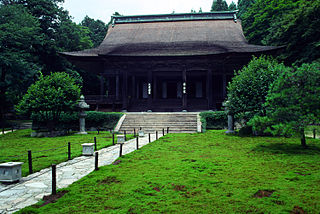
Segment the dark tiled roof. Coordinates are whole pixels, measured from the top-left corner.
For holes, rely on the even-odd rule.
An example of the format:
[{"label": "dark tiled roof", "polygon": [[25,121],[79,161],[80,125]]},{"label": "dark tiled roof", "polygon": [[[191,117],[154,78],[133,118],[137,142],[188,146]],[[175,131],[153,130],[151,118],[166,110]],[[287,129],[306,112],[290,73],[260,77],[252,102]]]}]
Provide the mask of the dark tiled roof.
[{"label": "dark tiled roof", "polygon": [[181,56],[210,55],[228,53],[247,53],[262,52],[277,49],[277,47],[250,45],[245,39],[240,22],[236,20],[235,12],[223,12],[221,13],[204,13],[195,17],[195,14],[178,14],[160,15],[136,16],[114,17],[113,25],[110,25],[108,32],[104,40],[100,46],[94,49],[87,50],[76,52],[66,52],[61,54],[69,56]]}]

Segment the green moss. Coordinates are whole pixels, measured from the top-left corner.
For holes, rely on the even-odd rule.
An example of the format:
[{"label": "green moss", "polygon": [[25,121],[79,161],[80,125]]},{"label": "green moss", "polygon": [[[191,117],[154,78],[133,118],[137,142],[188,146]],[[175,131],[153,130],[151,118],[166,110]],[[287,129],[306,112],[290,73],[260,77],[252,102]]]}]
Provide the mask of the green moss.
[{"label": "green moss", "polygon": [[[225,136],[224,131],[209,131],[204,134],[170,134],[146,146],[142,149],[122,157],[120,164],[101,167],[99,171],[93,172],[66,189],[70,191],[55,203],[39,208],[27,208],[40,213],[92,213],[96,212],[105,213],[242,213],[289,213],[296,205],[309,213],[317,213],[320,209],[320,197],[319,193],[320,183],[320,174],[319,157],[320,151],[319,140],[308,139],[309,149],[301,149],[299,139],[294,138],[256,137]],[[257,198],[253,196],[260,190],[274,191],[270,197]]]},{"label": "green moss", "polygon": [[[71,142],[71,150],[72,158],[80,156],[82,153],[82,148],[81,144],[86,143],[93,143],[95,136],[97,139],[97,148],[98,150],[112,145],[112,135],[108,132],[100,132],[99,136],[96,132],[90,132],[86,135],[79,135],[74,132],[67,136],[57,137],[51,138],[47,137],[41,138],[36,138],[30,137],[31,133],[31,129],[21,130],[10,133],[4,135],[0,135],[0,162],[18,161],[25,162],[22,166],[22,176],[25,176],[29,174],[28,163],[28,150],[32,150],[33,167],[33,171],[36,172],[48,167],[52,164],[57,164],[68,160],[68,142]],[[133,138],[133,135],[128,135],[127,139]],[[52,149],[57,148],[56,151]]]}]

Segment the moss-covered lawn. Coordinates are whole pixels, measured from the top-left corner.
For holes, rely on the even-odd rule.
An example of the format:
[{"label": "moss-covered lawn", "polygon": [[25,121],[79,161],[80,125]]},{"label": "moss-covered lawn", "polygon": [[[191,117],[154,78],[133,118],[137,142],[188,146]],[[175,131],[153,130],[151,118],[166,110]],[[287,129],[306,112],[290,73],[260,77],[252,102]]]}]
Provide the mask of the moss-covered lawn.
[{"label": "moss-covered lawn", "polygon": [[32,150],[33,167],[33,171],[36,172],[48,167],[52,164],[57,164],[68,160],[68,142],[71,142],[71,157],[73,158],[82,155],[82,143],[93,143],[96,136],[97,140],[97,150],[112,145],[112,135],[108,132],[100,132],[99,136],[96,132],[88,132],[88,135],[80,135],[73,133],[67,136],[51,138],[36,138],[30,137],[31,129],[26,130],[20,130],[0,136],[0,163],[12,161],[20,161],[24,162],[22,169],[22,175],[25,176],[29,174],[28,161],[28,150]]},{"label": "moss-covered lawn", "polygon": [[64,190],[69,191],[55,203],[47,204],[39,209],[39,204],[22,210],[22,212],[35,211],[42,213],[179,213],[289,213],[293,211],[305,211],[309,213],[319,213],[320,207],[320,144],[319,140],[308,139],[309,149],[301,149],[299,138],[295,139],[264,137],[246,137],[228,136],[222,131],[210,131],[204,134],[170,134],[159,140],[146,146],[142,149],[120,158],[121,164],[101,167],[99,171],[93,172]]}]

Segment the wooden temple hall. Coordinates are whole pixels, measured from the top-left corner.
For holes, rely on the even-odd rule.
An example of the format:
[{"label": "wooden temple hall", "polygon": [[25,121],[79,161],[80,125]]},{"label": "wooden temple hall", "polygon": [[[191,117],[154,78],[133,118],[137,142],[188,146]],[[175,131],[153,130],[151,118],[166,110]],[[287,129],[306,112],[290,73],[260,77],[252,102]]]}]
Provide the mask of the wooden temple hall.
[{"label": "wooden temple hall", "polygon": [[114,110],[133,111],[195,111],[220,109],[226,96],[226,87],[234,72],[249,62],[253,55],[268,54],[275,52],[279,48],[253,45],[248,44],[244,36],[240,22],[236,16],[236,10],[226,12],[194,13],[176,14],[129,16],[113,16],[105,40],[96,48],[75,52],[65,52],[61,54],[78,67],[101,76],[101,82],[91,84],[100,84],[100,94],[85,94],[86,100],[89,104]]}]

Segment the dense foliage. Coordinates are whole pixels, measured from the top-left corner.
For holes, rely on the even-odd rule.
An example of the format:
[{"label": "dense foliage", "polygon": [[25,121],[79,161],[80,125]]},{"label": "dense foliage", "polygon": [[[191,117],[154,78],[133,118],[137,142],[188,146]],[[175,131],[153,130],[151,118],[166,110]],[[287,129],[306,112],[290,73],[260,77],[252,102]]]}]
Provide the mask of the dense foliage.
[{"label": "dense foliage", "polygon": [[[281,0],[256,0],[247,10],[242,16],[242,21],[244,32],[250,43],[266,45],[272,45],[277,46],[284,45],[285,49],[279,58],[288,64],[295,63],[300,64],[306,62],[312,62],[320,57],[320,19],[317,17],[320,12],[320,1],[296,0],[289,0],[285,1]],[[239,4],[240,12],[241,8]]]},{"label": "dense foliage", "polygon": [[104,38],[107,32],[108,28],[108,26],[103,22],[99,20],[95,20],[87,16],[86,16],[81,23],[81,26],[83,26],[87,27],[90,31],[89,35],[94,47],[96,47],[100,45]]},{"label": "dense foliage", "polygon": [[26,89],[25,86],[29,86],[32,82],[38,68],[35,63],[36,58],[32,55],[35,51],[34,46],[38,45],[41,41],[41,36],[39,35],[40,29],[38,20],[28,13],[26,9],[19,5],[2,5],[0,8],[0,86],[1,120],[8,107],[18,100]]},{"label": "dense foliage", "polygon": [[238,16],[240,18],[242,18],[242,16],[248,9],[256,0],[238,0],[238,11],[239,9]]},{"label": "dense foliage", "polygon": [[42,115],[48,123],[47,125],[49,130],[52,130],[56,126],[62,112],[75,111],[77,102],[79,100],[80,94],[80,88],[75,82],[68,74],[64,73],[59,73],[57,72],[45,77],[41,75],[38,81],[31,85],[27,92],[22,99],[16,109],[21,113],[26,114],[38,113]]},{"label": "dense foliage", "polygon": [[[92,111],[88,111],[87,114],[85,122],[87,130],[88,129],[92,127],[102,130],[106,130],[113,129],[122,115],[122,113],[109,113]],[[70,130],[68,129],[77,130],[79,129],[79,117],[77,112],[72,113],[68,113],[62,112],[58,121],[58,128],[65,130]],[[31,117],[33,121],[33,125],[32,129],[37,130],[46,129],[46,119],[43,114],[35,113],[31,115]]]},{"label": "dense foliage", "polygon": [[[0,60],[0,72],[1,119],[3,123],[2,115],[12,109],[26,91],[29,86],[37,79],[35,75],[40,70],[46,76],[53,72],[60,72],[65,71],[73,77],[77,78],[77,83],[82,83],[82,78],[86,81],[92,79],[96,81],[96,77],[78,69],[58,54],[59,52],[70,51],[76,51],[90,48],[99,41],[95,39],[94,34],[99,34],[99,40],[101,39],[101,35],[106,33],[104,28],[92,26],[80,25],[73,22],[67,11],[60,6],[63,0],[0,0],[0,41],[1,45]],[[87,85],[86,91],[96,90],[95,85],[90,89],[93,84]],[[92,21],[88,16],[87,19],[102,26],[106,26],[100,21]]]},{"label": "dense foliage", "polygon": [[228,9],[228,5],[225,0],[214,0],[212,4],[211,11],[227,11]]},{"label": "dense foliage", "polygon": [[256,116],[251,123],[257,131],[271,132],[274,135],[285,135],[289,136],[299,132],[301,139],[302,146],[306,146],[304,130],[309,124],[315,124],[320,122],[320,63],[315,63],[309,64],[304,64],[300,67],[282,72],[279,77],[271,86],[266,99],[266,103],[267,113],[266,117],[260,117]]},{"label": "dense foliage", "polygon": [[209,111],[207,112],[201,112],[200,114],[202,126],[202,130],[204,131],[208,129],[225,129],[227,126],[227,113],[224,111],[215,111],[209,112]]},{"label": "dense foliage", "polygon": [[276,60],[262,56],[259,58],[254,58],[250,61],[248,65],[243,67],[242,69],[236,72],[234,77],[228,86],[228,91],[227,100],[226,104],[230,112],[246,121],[250,120],[253,116],[258,115],[265,115],[266,111],[264,104],[266,100],[267,93],[268,93],[270,84],[276,79],[281,72],[288,69],[283,64],[279,64]]}]

